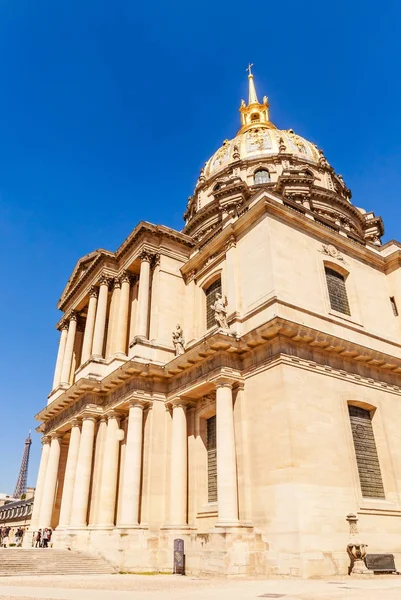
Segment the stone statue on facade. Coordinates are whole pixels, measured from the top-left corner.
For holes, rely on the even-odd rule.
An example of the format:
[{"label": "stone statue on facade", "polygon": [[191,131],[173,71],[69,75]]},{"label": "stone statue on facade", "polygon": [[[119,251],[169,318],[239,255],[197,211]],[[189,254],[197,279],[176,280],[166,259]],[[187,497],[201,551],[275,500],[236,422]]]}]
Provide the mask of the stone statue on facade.
[{"label": "stone statue on facade", "polygon": [[227,298],[223,301],[222,295],[218,291],[215,297],[215,301],[211,307],[215,314],[215,318],[216,322],[220,328],[225,329],[229,329],[227,318]]},{"label": "stone statue on facade", "polygon": [[175,349],[175,355],[178,356],[184,354],[185,350],[185,340],[182,328],[179,323],[178,325],[177,323],[176,330],[172,332],[172,336],[173,342]]}]

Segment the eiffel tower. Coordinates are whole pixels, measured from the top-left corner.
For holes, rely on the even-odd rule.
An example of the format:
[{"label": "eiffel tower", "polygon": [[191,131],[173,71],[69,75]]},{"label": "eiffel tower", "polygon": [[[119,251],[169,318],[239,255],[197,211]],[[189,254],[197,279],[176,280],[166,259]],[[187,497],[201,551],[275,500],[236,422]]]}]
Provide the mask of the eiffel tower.
[{"label": "eiffel tower", "polygon": [[30,434],[32,433],[29,429],[29,434],[25,441],[25,445],[19,473],[14,493],[12,498],[20,499],[22,495],[26,493],[27,483],[28,467],[29,461],[30,447],[32,442]]}]

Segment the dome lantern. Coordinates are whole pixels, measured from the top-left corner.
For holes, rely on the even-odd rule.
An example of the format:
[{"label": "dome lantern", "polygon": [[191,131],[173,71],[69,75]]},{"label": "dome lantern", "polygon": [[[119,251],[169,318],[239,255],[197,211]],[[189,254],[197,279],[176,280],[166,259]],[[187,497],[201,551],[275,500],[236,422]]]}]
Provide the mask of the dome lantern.
[{"label": "dome lantern", "polygon": [[263,96],[263,104],[258,101],[254,79],[251,69],[254,64],[249,64],[246,70],[248,71],[248,86],[249,90],[248,99],[248,106],[243,99],[239,110],[241,114],[241,127],[238,133],[242,133],[252,128],[258,128],[262,127],[275,128],[274,124],[270,122],[269,115],[269,105],[267,96]]}]

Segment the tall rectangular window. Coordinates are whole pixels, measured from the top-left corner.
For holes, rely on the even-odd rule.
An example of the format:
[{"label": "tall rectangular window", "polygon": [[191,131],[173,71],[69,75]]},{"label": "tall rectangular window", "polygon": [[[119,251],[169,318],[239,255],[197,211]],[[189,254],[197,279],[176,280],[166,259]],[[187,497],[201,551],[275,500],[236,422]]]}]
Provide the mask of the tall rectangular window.
[{"label": "tall rectangular window", "polygon": [[218,279],[211,284],[205,291],[206,297],[206,312],[207,330],[216,325],[215,313],[211,307],[214,303],[216,299],[216,293],[221,293],[221,279]]},{"label": "tall rectangular window", "polygon": [[347,315],[351,315],[348,301],[344,275],[328,267],[325,267],[325,271],[330,303],[332,309]]},{"label": "tall rectangular window", "polygon": [[217,502],[217,460],[216,437],[216,417],[214,416],[207,419],[207,449],[208,471],[208,502]]},{"label": "tall rectangular window", "polygon": [[358,469],[361,488],[363,497],[380,498],[385,498],[378,456],[374,436],[370,412],[359,407],[349,405],[348,408]]}]

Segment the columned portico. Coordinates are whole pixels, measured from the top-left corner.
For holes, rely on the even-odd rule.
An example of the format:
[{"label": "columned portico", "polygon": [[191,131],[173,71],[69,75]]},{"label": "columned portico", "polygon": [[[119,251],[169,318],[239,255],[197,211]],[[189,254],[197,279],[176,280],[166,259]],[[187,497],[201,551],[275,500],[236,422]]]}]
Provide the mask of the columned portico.
[{"label": "columned portico", "polygon": [[31,520],[30,527],[31,531],[35,531],[39,524],[41,510],[41,506],[45,488],[46,473],[50,451],[50,445],[51,439],[48,437],[42,437],[42,452],[38,476],[35,493],[35,497]]},{"label": "columned portico", "polygon": [[105,331],[107,311],[109,280],[106,276],[102,276],[99,281],[99,291],[93,339],[92,354],[94,358],[99,358],[103,357],[103,350],[105,335]]},{"label": "columned portico", "polygon": [[149,303],[150,299],[150,277],[151,261],[154,255],[145,249],[140,255],[141,262],[139,279],[138,302],[136,335],[144,338],[148,338]]},{"label": "columned portico", "polygon": [[140,489],[141,490],[142,458],[143,422],[143,413],[146,402],[137,399],[131,401],[129,409],[128,425],[125,455],[121,511],[120,521],[118,525],[121,527],[139,526]]},{"label": "columned portico", "polygon": [[68,321],[69,323],[68,327],[68,331],[62,365],[61,374],[61,384],[65,385],[69,385],[70,381],[71,368],[72,364],[74,347],[78,316],[76,312],[72,311],[69,316]]},{"label": "columned portico", "polygon": [[117,489],[119,448],[121,439],[119,427],[119,420],[120,416],[115,412],[111,412],[107,415],[108,419],[103,458],[103,465],[100,492],[99,506],[96,525],[100,527],[114,527],[115,512]]},{"label": "columned portico", "polygon": [[70,525],[72,505],[78,460],[81,434],[80,427],[80,420],[75,419],[72,423],[65,474],[64,479],[64,485],[60,513],[58,528],[61,529]]},{"label": "columned portico", "polygon": [[170,503],[169,526],[177,528],[187,527],[187,502],[188,480],[187,470],[188,466],[188,447],[187,424],[187,417],[186,413],[187,403],[183,398],[177,398],[171,402],[172,410],[171,452],[170,481]]},{"label": "columned portico", "polygon": [[217,458],[217,487],[218,509],[218,520],[215,526],[229,527],[239,525],[238,514],[238,501],[237,478],[236,455],[234,425],[233,402],[232,389],[233,381],[223,377],[215,381],[216,389],[216,436]]},{"label": "columned portico", "polygon": [[42,528],[51,526],[52,515],[54,503],[60,455],[61,445],[61,440],[59,434],[54,434],[51,438],[49,457],[47,463],[46,474],[44,482],[39,521],[38,525]]},{"label": "columned portico", "polygon": [[94,441],[96,418],[92,415],[84,415],[83,417],[81,434],[80,438],[74,486],[70,524],[71,527],[85,527],[87,523],[88,502],[92,469],[92,461]]}]

